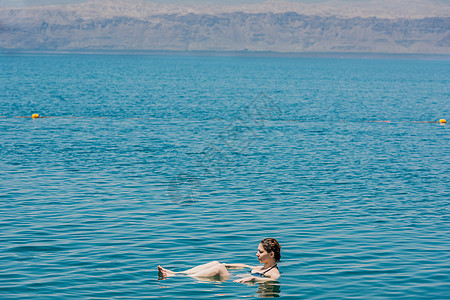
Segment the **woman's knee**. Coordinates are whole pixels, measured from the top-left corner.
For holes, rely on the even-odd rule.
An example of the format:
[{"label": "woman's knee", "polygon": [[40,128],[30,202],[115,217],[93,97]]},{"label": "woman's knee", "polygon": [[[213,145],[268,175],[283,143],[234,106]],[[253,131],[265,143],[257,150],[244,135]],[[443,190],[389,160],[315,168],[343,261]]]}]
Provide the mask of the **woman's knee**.
[{"label": "woman's knee", "polygon": [[224,267],[226,266],[222,264],[217,266],[218,271],[218,275],[221,277],[226,277],[227,279],[230,275],[226,267]]}]

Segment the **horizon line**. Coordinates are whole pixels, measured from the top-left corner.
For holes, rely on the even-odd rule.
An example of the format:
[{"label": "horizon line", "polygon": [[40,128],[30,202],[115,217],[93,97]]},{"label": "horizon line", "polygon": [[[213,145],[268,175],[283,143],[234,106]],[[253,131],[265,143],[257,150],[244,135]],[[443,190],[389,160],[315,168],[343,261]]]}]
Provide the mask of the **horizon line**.
[{"label": "horizon line", "polygon": [[52,50],[26,49],[0,49],[0,55],[40,54],[58,54],[62,55],[66,54],[93,55],[150,55],[158,55],[198,56],[219,56],[258,57],[275,57],[298,58],[355,58],[364,59],[389,58],[408,59],[412,58],[421,59],[431,59],[450,60],[450,54],[442,53],[401,53],[379,52],[287,52],[265,51],[258,51],[238,50],[232,51],[210,50],[144,50],[122,49],[113,50],[97,49]]}]

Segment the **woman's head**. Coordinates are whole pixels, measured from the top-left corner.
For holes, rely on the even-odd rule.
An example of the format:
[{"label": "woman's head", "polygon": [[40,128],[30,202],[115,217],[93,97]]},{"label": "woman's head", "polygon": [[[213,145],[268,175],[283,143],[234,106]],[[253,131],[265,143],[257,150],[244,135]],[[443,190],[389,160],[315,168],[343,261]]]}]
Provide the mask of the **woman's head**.
[{"label": "woman's head", "polygon": [[[265,238],[260,242],[260,246],[258,250],[258,258],[261,260],[264,256],[265,252],[277,262],[279,262],[281,258],[281,252],[280,254],[281,247],[277,240],[273,238]],[[265,251],[260,251],[260,250],[264,250]]]}]

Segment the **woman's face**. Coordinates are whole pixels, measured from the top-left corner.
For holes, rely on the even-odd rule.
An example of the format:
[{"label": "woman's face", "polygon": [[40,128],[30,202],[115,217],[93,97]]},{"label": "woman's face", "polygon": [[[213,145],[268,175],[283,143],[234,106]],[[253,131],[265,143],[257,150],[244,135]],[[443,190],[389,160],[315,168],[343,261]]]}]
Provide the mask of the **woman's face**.
[{"label": "woman's face", "polygon": [[256,256],[257,256],[260,263],[264,263],[269,262],[272,258],[273,260],[273,252],[270,252],[270,253],[265,250],[261,243],[260,243],[258,247],[258,252],[257,250]]}]

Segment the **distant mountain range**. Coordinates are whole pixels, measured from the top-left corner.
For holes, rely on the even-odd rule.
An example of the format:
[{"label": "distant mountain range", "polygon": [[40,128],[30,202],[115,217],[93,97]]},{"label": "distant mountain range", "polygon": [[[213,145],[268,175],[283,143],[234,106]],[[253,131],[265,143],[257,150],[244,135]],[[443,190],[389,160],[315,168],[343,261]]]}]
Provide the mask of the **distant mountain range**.
[{"label": "distant mountain range", "polygon": [[125,0],[98,0],[80,4],[23,8],[0,8],[0,50],[6,51],[25,50],[57,51],[116,50],[247,51],[302,52],[361,52],[450,54],[450,6],[444,2],[427,0],[423,1],[372,1],[359,3],[330,1],[319,4],[301,4],[284,1],[270,1],[260,4],[237,6],[205,6],[162,4]]}]

